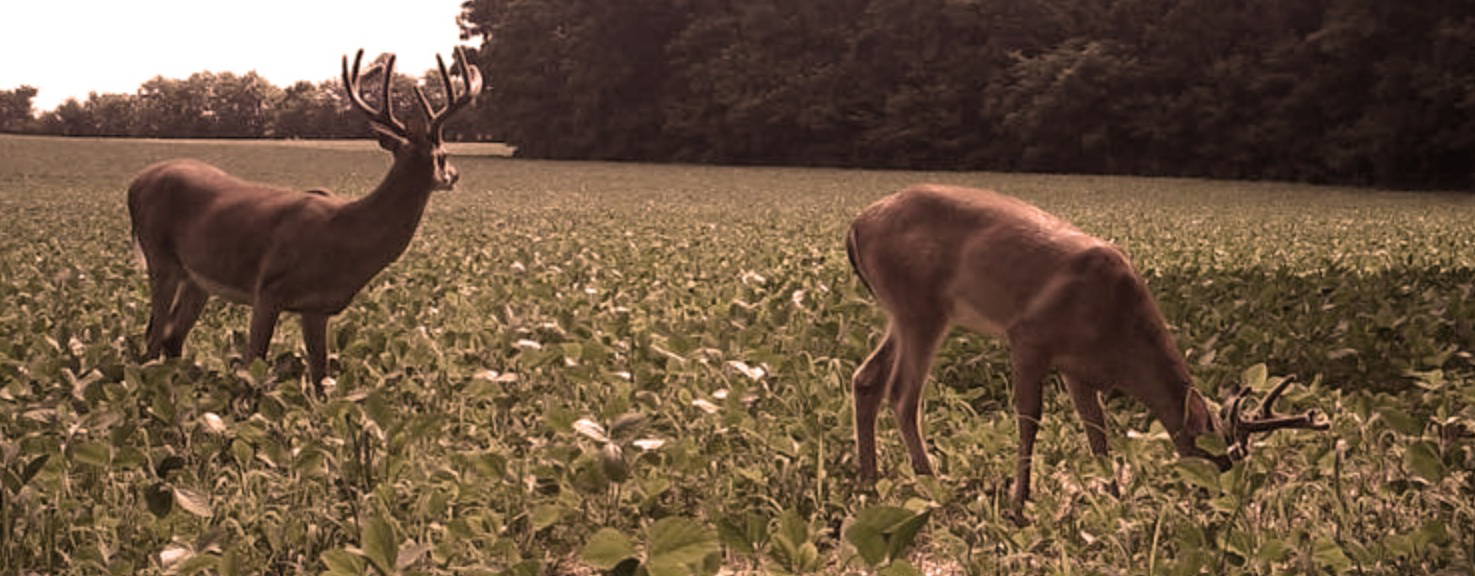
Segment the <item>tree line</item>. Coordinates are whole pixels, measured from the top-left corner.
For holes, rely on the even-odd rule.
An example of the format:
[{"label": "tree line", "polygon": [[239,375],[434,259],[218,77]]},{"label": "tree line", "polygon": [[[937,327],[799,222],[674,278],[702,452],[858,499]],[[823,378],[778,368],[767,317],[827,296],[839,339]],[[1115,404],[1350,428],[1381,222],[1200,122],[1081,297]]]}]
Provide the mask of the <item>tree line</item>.
[{"label": "tree line", "polygon": [[484,130],[535,157],[1108,173],[1313,181],[1415,187],[1475,187],[1475,3],[1443,0],[811,0],[469,0],[462,18],[467,33],[484,39],[480,62],[494,89],[480,108]]},{"label": "tree line", "polygon": [[[91,93],[85,100],[69,99],[50,111],[35,116],[32,102],[38,91],[30,85],[0,92],[0,131],[76,136],[119,136],[185,138],[359,138],[373,135],[360,113],[352,109],[339,79],[316,83],[301,81],[280,89],[254,72],[244,74],[201,72],[182,80],[157,77],[146,82],[133,94]],[[435,86],[426,93],[437,106],[444,101],[439,78],[427,72],[423,80],[396,73],[392,98],[400,119],[419,118],[421,113],[413,100],[413,86],[422,81]],[[380,69],[364,73],[363,85],[376,87],[365,92],[365,99],[377,107],[381,99],[378,88],[383,78]],[[447,126],[447,137],[462,139],[476,136],[473,128]]]},{"label": "tree line", "polygon": [[[475,112],[451,137],[502,140],[525,157],[1103,173],[1308,181],[1411,187],[1475,188],[1475,3],[1442,0],[841,0],[467,0],[460,18],[464,36],[482,41],[476,56],[490,87]],[[201,73],[182,80],[154,78],[133,94],[95,94],[32,118],[29,87],[0,92],[0,130],[81,135],[331,138],[367,136],[335,80],[277,88],[255,74]]]}]

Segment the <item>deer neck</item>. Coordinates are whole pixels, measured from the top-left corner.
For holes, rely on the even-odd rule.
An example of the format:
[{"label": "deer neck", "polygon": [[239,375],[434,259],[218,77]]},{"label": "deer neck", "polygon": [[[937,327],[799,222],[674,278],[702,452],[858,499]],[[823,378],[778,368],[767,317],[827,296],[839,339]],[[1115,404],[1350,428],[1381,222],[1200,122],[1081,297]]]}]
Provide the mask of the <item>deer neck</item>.
[{"label": "deer neck", "polygon": [[376,271],[396,259],[407,247],[419,225],[433,188],[430,177],[421,170],[397,161],[380,184],[369,194],[345,206],[343,210],[343,222],[351,229],[346,232],[347,237],[358,239],[366,253],[375,255],[364,260],[377,266]]}]

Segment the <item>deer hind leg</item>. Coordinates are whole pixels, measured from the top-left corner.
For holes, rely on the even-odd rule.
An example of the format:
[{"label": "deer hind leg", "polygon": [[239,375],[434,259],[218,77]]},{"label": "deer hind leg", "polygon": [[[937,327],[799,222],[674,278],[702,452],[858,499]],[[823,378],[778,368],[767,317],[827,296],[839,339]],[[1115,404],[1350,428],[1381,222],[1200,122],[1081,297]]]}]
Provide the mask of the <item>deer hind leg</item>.
[{"label": "deer hind leg", "polygon": [[1014,398],[1020,437],[1016,468],[1015,482],[1012,504],[1016,512],[1021,512],[1024,504],[1029,498],[1032,459],[1034,444],[1042,416],[1043,380],[1049,368],[1048,357],[1041,348],[1015,341],[1011,355]]},{"label": "deer hind leg", "polygon": [[151,255],[147,260],[150,285],[151,312],[146,334],[147,347],[143,359],[151,359],[159,357],[165,350],[165,334],[170,321],[171,313],[177,300],[184,281],[181,270],[177,264],[161,255]]},{"label": "deer hind leg", "polygon": [[854,418],[854,431],[856,440],[859,474],[862,481],[869,482],[877,478],[875,425],[879,404],[895,366],[897,344],[894,330],[889,326],[878,346],[856,371],[852,379]]},{"label": "deer hind leg", "polygon": [[301,313],[301,323],[306,350],[310,378],[314,387],[319,394],[323,393],[322,380],[327,377],[327,335],[328,315],[315,313]]},{"label": "deer hind leg", "polygon": [[897,324],[895,328],[900,338],[900,354],[887,389],[892,404],[895,417],[915,473],[929,475],[934,471],[928,455],[921,427],[922,393],[935,351],[948,325],[947,320],[941,317],[926,317]]},{"label": "deer hind leg", "polygon": [[208,292],[198,285],[186,279],[180,279],[176,298],[167,323],[162,330],[162,348],[167,357],[180,357],[185,340],[197,321],[209,297]]}]

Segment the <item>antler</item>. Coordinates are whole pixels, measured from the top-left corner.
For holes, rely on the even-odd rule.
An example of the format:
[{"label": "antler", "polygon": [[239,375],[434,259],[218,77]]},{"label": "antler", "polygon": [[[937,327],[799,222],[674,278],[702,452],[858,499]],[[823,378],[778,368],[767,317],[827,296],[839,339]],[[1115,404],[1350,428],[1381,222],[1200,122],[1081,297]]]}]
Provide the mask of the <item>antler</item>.
[{"label": "antler", "polygon": [[476,98],[482,90],[482,77],[477,67],[471,64],[464,48],[457,46],[455,54],[455,64],[460,64],[463,93],[458,97],[449,71],[440,55],[436,56],[438,68],[446,94],[446,108],[436,113],[422,88],[416,86],[416,92],[422,108],[426,116],[430,135],[439,138],[445,120]]},{"label": "antler", "polygon": [[1320,419],[1318,410],[1311,409],[1300,415],[1278,415],[1273,412],[1273,405],[1293,381],[1288,377],[1276,384],[1258,405],[1256,418],[1247,420],[1242,417],[1244,401],[1251,390],[1248,386],[1241,387],[1231,394],[1226,401],[1227,412],[1225,437],[1232,443],[1230,455],[1241,458],[1248,454],[1250,434],[1265,433],[1281,429],[1298,429],[1325,430],[1329,428],[1329,422]]},{"label": "antler", "polygon": [[[372,123],[384,130],[404,138],[409,138],[409,132],[405,125],[394,116],[391,95],[391,88],[396,57],[391,53],[383,66],[382,109],[376,110],[365,101],[360,92],[360,66],[364,52],[361,48],[355,56],[351,72],[349,67],[347,55],[343,56],[342,71],[344,85],[353,106],[370,117]],[[376,63],[367,71],[371,73],[382,66]]]}]

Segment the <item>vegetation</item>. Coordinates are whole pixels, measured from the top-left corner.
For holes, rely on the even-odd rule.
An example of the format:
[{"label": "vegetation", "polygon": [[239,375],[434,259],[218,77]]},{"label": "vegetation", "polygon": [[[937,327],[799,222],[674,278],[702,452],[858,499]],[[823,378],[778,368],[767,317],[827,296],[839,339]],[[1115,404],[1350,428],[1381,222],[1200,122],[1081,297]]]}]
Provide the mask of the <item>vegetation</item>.
[{"label": "vegetation", "polygon": [[465,24],[483,39],[484,71],[495,88],[483,110],[495,135],[530,156],[1108,173],[1459,187],[1475,186],[1469,163],[1475,144],[1475,8],[1466,2],[1323,0],[1221,2],[1212,0],[750,0],[637,0],[614,5],[588,0],[468,0]]},{"label": "vegetation", "polygon": [[[211,304],[180,361],[136,363],[147,313],[145,277],[130,247],[123,189],[136,169],[179,154],[200,157],[248,178],[357,194],[373,186],[385,159],[371,144],[170,143],[0,136],[0,386],[0,573],[308,573],[360,574],[711,573],[718,565],[738,573],[1210,573],[1454,574],[1475,571],[1475,204],[1466,197],[1192,180],[537,162],[482,156],[460,157],[461,189],[433,197],[425,225],[406,256],[386,270],[335,323],[336,387],[325,399],[307,395],[295,322],[283,323],[270,362],[235,366],[245,337],[245,307]],[[1322,408],[1333,420],[1328,433],[1280,433],[1222,476],[1204,461],[1176,459],[1162,428],[1124,397],[1108,403],[1119,499],[1103,490],[1113,475],[1092,458],[1064,393],[1048,393],[1028,526],[1018,527],[1004,515],[1016,445],[1004,349],[997,343],[958,332],[942,347],[929,394],[929,434],[941,475],[915,478],[888,418],[881,421],[882,480],[872,492],[855,487],[847,380],[882,329],[880,314],[850,273],[841,242],[850,217],[874,198],[921,179],[991,187],[1029,199],[1128,249],[1155,291],[1206,395],[1214,399],[1241,382],[1262,389],[1287,376],[1299,381],[1281,409]]]},{"label": "vegetation", "polygon": [[[303,81],[281,89],[253,72],[245,74],[201,72],[184,79],[157,77],[143,83],[135,94],[92,93],[84,100],[69,99],[53,110],[32,118],[32,101],[38,91],[27,85],[11,91],[0,91],[0,131],[75,136],[125,136],[183,138],[309,138],[313,139],[369,137],[371,132],[352,109],[339,79],[315,83]],[[440,82],[439,76],[428,70],[422,79],[396,73],[395,105],[400,118],[418,117],[412,86],[419,82]],[[477,135],[475,128],[447,127],[447,136],[462,140]],[[383,74],[377,70],[364,73],[365,83],[378,83]],[[444,92],[438,89],[426,92],[438,106],[442,101]],[[378,106],[378,94],[365,94],[372,105]],[[325,60],[324,71],[329,72],[338,63]]]}]

